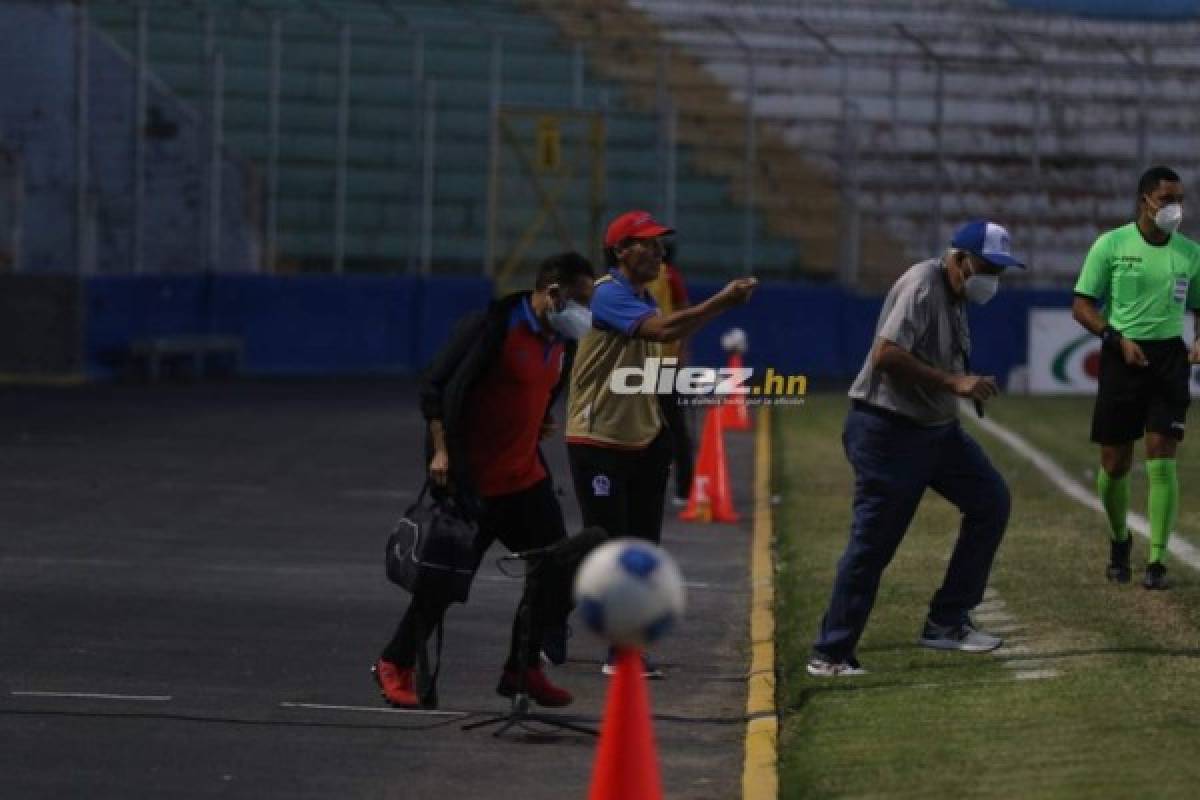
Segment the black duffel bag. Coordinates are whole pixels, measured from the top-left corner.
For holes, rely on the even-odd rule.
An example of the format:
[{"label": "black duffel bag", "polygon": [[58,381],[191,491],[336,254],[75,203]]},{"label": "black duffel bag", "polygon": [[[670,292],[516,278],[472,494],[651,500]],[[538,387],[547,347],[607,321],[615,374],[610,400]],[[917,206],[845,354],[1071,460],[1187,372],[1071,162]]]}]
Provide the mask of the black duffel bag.
[{"label": "black duffel bag", "polygon": [[427,482],[416,501],[407,510],[388,539],[385,562],[388,579],[411,593],[451,602],[465,603],[482,555],[476,547],[478,528],[451,497],[437,494],[427,498],[429,487]]}]

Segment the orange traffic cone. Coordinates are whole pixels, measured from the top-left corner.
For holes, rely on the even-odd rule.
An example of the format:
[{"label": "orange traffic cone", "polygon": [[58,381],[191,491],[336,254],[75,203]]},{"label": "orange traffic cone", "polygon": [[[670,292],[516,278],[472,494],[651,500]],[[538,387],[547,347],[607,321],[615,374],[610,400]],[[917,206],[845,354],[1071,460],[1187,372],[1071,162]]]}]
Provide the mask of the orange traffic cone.
[{"label": "orange traffic cone", "polygon": [[697,463],[687,506],[679,515],[680,520],[706,522],[736,522],[739,518],[733,507],[723,441],[723,410],[719,407],[708,410],[706,415]]},{"label": "orange traffic cone", "polygon": [[616,674],[609,688],[591,786],[588,800],[663,800],[661,781],[640,651],[630,649],[618,649]]},{"label": "orange traffic cone", "polygon": [[[752,426],[744,395],[737,394],[726,399],[721,408],[725,429],[735,431],[749,431]],[[730,352],[727,366],[731,369],[742,369],[742,357],[740,352]]]}]

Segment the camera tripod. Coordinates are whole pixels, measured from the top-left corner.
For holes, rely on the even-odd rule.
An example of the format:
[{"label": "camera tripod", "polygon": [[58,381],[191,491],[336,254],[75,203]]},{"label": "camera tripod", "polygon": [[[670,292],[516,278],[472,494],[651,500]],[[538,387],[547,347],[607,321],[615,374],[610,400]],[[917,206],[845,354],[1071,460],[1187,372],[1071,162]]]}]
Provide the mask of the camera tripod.
[{"label": "camera tripod", "polygon": [[593,728],[571,720],[541,712],[531,710],[531,702],[526,683],[533,612],[531,608],[533,598],[538,596],[539,583],[544,576],[538,574],[545,568],[546,563],[558,555],[557,546],[510,554],[501,558],[501,561],[522,561],[526,563],[528,589],[523,597],[518,611],[517,684],[508,713],[499,714],[462,726],[462,730],[467,731],[496,725],[500,726],[491,734],[498,738],[514,727],[521,728],[530,733],[544,733],[530,723],[596,736],[599,732]]}]

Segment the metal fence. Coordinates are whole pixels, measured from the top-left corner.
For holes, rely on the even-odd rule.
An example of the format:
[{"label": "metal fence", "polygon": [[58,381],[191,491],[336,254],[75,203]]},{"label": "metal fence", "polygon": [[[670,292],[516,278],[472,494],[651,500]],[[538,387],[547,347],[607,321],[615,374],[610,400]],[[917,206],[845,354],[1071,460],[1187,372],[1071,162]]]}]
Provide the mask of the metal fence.
[{"label": "metal fence", "polygon": [[[1166,161],[1188,173],[1200,162],[1200,112],[1194,103],[1200,70],[1196,23],[1163,26],[1092,22],[995,11],[993,4],[972,2],[933,9],[884,3],[678,2],[674,0],[445,4],[441,21],[420,20],[416,10],[434,4],[257,0],[84,0],[66,5],[75,15],[73,261],[77,268],[140,272],[177,269],[368,270],[518,274],[541,255],[568,245],[598,256],[598,220],[631,206],[645,207],[676,223],[692,271],[835,279],[852,286],[878,286],[912,259],[940,250],[959,220],[985,214],[1006,223],[1036,269],[1029,281],[1064,283],[1099,230],[1128,219],[1137,174],[1152,161]],[[126,63],[124,132],[128,179],[115,191],[98,188],[97,139],[115,128],[97,129],[97,82],[119,80],[96,71],[96,47],[119,53]],[[156,176],[157,130],[174,125],[188,142],[173,185]],[[539,159],[554,130],[575,170],[541,168]],[[171,223],[154,220],[172,191],[188,201]],[[503,120],[516,109],[535,112],[528,127],[505,134]],[[201,243],[182,256],[149,240],[168,236]],[[597,121],[584,135],[572,128],[574,114]]]},{"label": "metal fence", "polygon": [[[773,135],[820,169],[841,200],[837,227],[844,237],[836,255],[836,275],[849,286],[896,269],[896,253],[868,241],[873,231],[901,246],[909,258],[940,251],[956,224],[972,216],[993,216],[1009,225],[1035,269],[1027,279],[1059,285],[1072,278],[1095,234],[1130,218],[1138,175],[1153,163],[1170,163],[1189,177],[1200,164],[1200,115],[1196,103],[1200,74],[1200,25],[1195,20],[1153,24],[1024,13],[979,0],[899,4],[870,0],[787,2],[780,0],[631,0],[672,47],[696,60],[735,94],[763,137]],[[755,126],[748,123],[746,173],[762,179],[764,153],[753,156]],[[561,5],[582,22],[592,12],[588,3],[571,0]]]}]

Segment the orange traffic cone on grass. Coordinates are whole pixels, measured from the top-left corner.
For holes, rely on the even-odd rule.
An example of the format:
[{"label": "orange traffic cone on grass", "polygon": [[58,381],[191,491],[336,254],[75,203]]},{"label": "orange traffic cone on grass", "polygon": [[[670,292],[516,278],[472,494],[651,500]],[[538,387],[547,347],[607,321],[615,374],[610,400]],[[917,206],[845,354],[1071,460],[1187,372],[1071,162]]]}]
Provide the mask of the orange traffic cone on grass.
[{"label": "orange traffic cone on grass", "polygon": [[736,522],[739,518],[733,507],[723,441],[723,410],[719,407],[709,409],[705,418],[700,449],[687,506],[679,515],[680,520],[706,522]]},{"label": "orange traffic cone on grass", "polygon": [[617,671],[609,688],[588,800],[662,800],[663,796],[641,653],[632,649],[619,649],[617,655]]},{"label": "orange traffic cone on grass", "polygon": [[[725,430],[738,431],[746,431],[751,430],[752,426],[748,409],[745,402],[745,395],[736,394],[726,400],[720,407],[722,413]],[[743,366],[741,353],[736,351],[729,354],[728,367],[732,370],[740,370]]]}]

